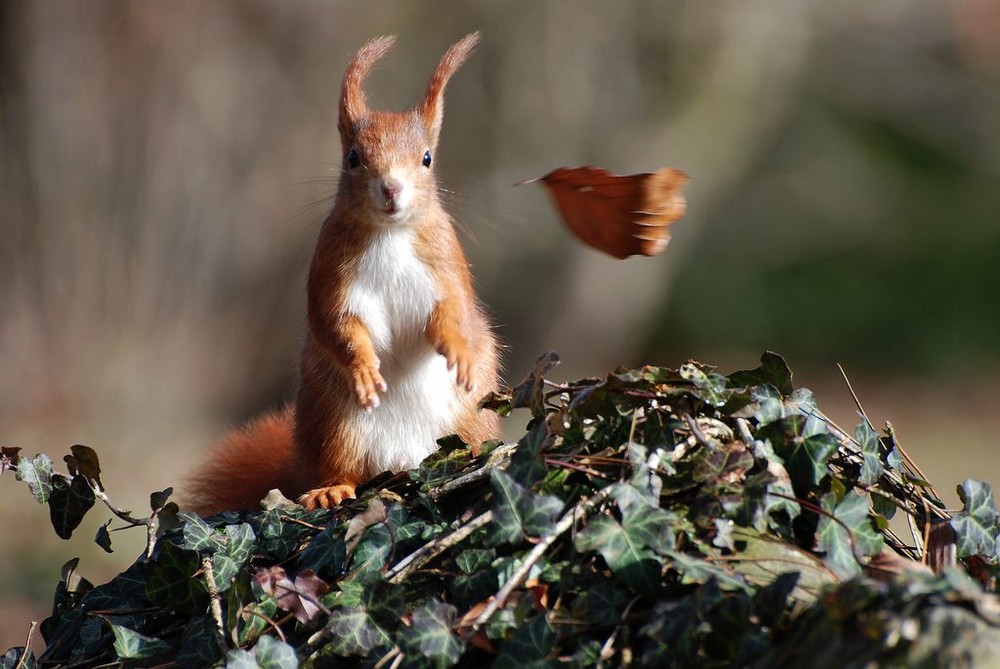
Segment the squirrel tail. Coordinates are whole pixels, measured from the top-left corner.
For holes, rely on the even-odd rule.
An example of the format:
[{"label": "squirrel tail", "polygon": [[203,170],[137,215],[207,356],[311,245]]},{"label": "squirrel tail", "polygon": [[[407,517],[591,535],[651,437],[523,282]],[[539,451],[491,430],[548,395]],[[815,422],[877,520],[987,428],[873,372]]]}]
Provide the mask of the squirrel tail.
[{"label": "squirrel tail", "polygon": [[295,414],[293,405],[281,410],[264,414],[243,427],[229,433],[212,451],[208,458],[187,482],[181,510],[192,511],[204,516],[226,511],[259,510],[261,501],[272,488],[279,488],[286,496],[300,493],[294,465],[294,434]]}]

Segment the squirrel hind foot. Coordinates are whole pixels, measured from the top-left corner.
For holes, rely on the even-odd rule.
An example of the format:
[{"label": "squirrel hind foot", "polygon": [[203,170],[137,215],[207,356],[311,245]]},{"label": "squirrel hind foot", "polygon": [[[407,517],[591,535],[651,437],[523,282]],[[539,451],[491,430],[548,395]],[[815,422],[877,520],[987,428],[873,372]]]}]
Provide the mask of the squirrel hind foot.
[{"label": "squirrel hind foot", "polygon": [[351,484],[339,484],[310,490],[298,498],[298,503],[310,510],[322,508],[329,509],[340,505],[345,499],[354,498],[356,486]]}]

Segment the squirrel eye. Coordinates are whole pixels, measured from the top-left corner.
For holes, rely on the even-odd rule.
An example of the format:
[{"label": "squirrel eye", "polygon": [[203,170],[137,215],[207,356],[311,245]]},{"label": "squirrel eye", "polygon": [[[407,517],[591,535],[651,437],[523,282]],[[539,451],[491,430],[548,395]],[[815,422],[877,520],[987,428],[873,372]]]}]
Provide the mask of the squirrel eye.
[{"label": "squirrel eye", "polygon": [[347,159],[349,167],[353,169],[359,166],[360,162],[358,152],[354,149],[350,149]]},{"label": "squirrel eye", "polygon": [[431,164],[431,156],[430,151],[425,151],[422,162],[423,166],[429,168]]}]

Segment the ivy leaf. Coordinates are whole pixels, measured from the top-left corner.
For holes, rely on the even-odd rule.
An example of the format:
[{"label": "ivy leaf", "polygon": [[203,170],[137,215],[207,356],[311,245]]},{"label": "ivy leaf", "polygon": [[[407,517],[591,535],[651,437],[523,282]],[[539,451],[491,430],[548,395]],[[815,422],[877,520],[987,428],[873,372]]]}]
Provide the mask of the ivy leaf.
[{"label": "ivy leaf", "polygon": [[291,646],[271,636],[263,636],[257,641],[254,652],[257,665],[262,669],[297,669],[299,665],[298,659],[294,650]]},{"label": "ivy leaf", "polygon": [[180,647],[176,657],[177,663],[182,667],[206,667],[213,666],[221,657],[222,650],[217,642],[215,624],[210,615],[204,614],[188,623],[183,629]]},{"label": "ivy leaf", "polygon": [[514,408],[530,408],[532,416],[537,418],[544,417],[545,413],[544,398],[544,376],[553,368],[560,363],[559,355],[554,351],[548,351],[537,359],[534,368],[527,378],[515,387],[512,391],[512,404]]},{"label": "ivy leaf", "polygon": [[[539,669],[550,666],[550,662],[545,661],[552,652],[557,636],[544,614],[538,614],[531,621],[519,629],[504,643],[500,653],[491,665],[495,669]],[[553,662],[551,666],[561,666]]]},{"label": "ivy leaf", "polygon": [[519,440],[505,473],[523,486],[531,486],[545,478],[547,471],[539,457],[549,437],[547,421],[537,417],[532,422],[524,436]]},{"label": "ivy leaf", "polygon": [[808,489],[816,486],[828,472],[827,461],[838,449],[838,442],[831,434],[818,434],[807,437],[796,436],[775,445],[775,451],[785,462],[786,467],[793,483]]},{"label": "ivy leaf", "polygon": [[563,503],[559,498],[549,495],[534,495],[501,470],[493,469],[490,473],[491,485],[493,492],[492,512],[493,516],[493,525],[496,529],[496,533],[489,541],[494,544],[519,542],[526,536],[544,536],[552,531],[556,520],[563,507]]},{"label": "ivy leaf", "polygon": [[66,477],[59,475],[53,475],[51,493],[48,501],[51,521],[57,535],[64,540],[70,539],[74,530],[79,526],[88,511],[94,506],[96,498],[89,482],[82,476],[76,476],[69,482]]},{"label": "ivy leaf", "polygon": [[773,629],[778,629],[784,615],[791,605],[790,599],[797,586],[801,574],[793,571],[780,574],[774,581],[759,589],[753,597],[754,612],[761,620],[762,624]]},{"label": "ivy leaf", "polygon": [[385,566],[393,547],[393,538],[391,533],[384,523],[369,526],[364,532],[350,560],[350,567],[355,578],[367,575],[380,573]]},{"label": "ivy leaf", "polygon": [[998,533],[998,519],[1000,519],[995,504],[991,485],[971,479],[967,479],[956,488],[964,509],[952,517],[951,524],[956,533],[958,557],[967,557],[979,554],[989,556],[995,555],[995,549]]},{"label": "ivy leaf", "polygon": [[158,544],[157,559],[144,585],[146,598],[152,603],[178,611],[199,612],[204,611],[207,599],[207,592],[201,581],[193,576],[200,570],[199,557],[197,553],[176,546],[168,542]]},{"label": "ivy leaf", "polygon": [[443,603],[435,598],[431,598],[413,611],[411,627],[404,629],[402,635],[406,645],[415,650],[428,659],[436,667],[446,668],[455,665],[461,657],[465,644],[453,631],[457,611],[453,606]]},{"label": "ivy leaf", "polygon": [[496,556],[496,551],[492,549],[465,549],[456,558],[456,565],[466,574],[470,574],[490,567]]},{"label": "ivy leaf", "polygon": [[213,553],[223,547],[223,540],[217,534],[215,529],[199,516],[185,513],[182,517],[184,521],[184,525],[182,534],[183,540],[181,544],[183,548],[201,553],[204,552]]},{"label": "ivy leaf", "polygon": [[376,623],[370,617],[360,606],[351,606],[334,609],[331,613],[327,625],[332,634],[332,648],[335,653],[346,656],[366,656],[376,648],[392,647],[393,641],[391,636]]},{"label": "ivy leaf", "polygon": [[343,566],[346,560],[346,545],[341,535],[343,531],[342,525],[331,523],[323,531],[315,536],[304,549],[299,560],[299,566],[304,569],[311,569],[317,572],[321,572],[325,570],[329,573],[338,572]]},{"label": "ivy leaf", "polygon": [[146,659],[167,654],[172,650],[169,644],[159,639],[149,637],[123,626],[109,623],[114,637],[114,651],[119,659],[130,660]]},{"label": "ivy leaf", "polygon": [[882,539],[881,535],[873,531],[869,518],[869,502],[867,496],[852,490],[844,494],[843,498],[838,502],[836,493],[827,493],[821,497],[821,508],[834,518],[827,515],[821,516],[816,531],[818,550],[826,553],[826,562],[839,578],[846,580],[860,574],[862,570],[854,551],[855,545],[860,554],[873,554],[881,549]]},{"label": "ivy leaf", "polygon": [[735,372],[729,375],[729,385],[734,386],[744,386],[748,387],[764,385],[769,385],[773,387],[783,396],[791,395],[794,390],[792,380],[793,374],[783,357],[768,350],[761,356],[761,365],[755,369]]},{"label": "ivy leaf", "polygon": [[712,406],[721,407],[727,402],[732,393],[727,387],[727,377],[712,371],[706,372],[696,363],[689,362],[682,365],[679,369],[680,377],[694,384],[697,396]]},{"label": "ivy leaf", "polygon": [[53,463],[50,457],[44,454],[39,454],[30,459],[22,457],[18,459],[16,471],[16,479],[25,482],[38,503],[43,504],[48,503],[52,490]]},{"label": "ivy leaf", "polygon": [[600,515],[591,519],[586,528],[576,534],[575,546],[578,551],[597,551],[604,559],[613,573],[629,585],[638,589],[654,590],[658,588],[660,579],[661,563],[654,552],[646,545],[649,535],[646,529],[640,526],[628,529],[609,515]]},{"label": "ivy leaf", "polygon": [[168,487],[162,491],[154,492],[150,494],[150,507],[151,511],[156,512],[160,511],[166,504],[173,491],[173,487]]},{"label": "ivy leaf", "polygon": [[859,480],[866,485],[874,485],[885,472],[880,457],[880,441],[878,436],[866,421],[862,421],[855,430],[855,436],[861,448],[862,460],[862,466]]},{"label": "ivy leaf", "polygon": [[112,521],[109,519],[106,523],[100,526],[95,537],[95,543],[108,553],[113,553],[110,534],[108,529]]},{"label": "ivy leaf", "polygon": [[738,527],[733,529],[733,538],[738,547],[739,559],[732,563],[733,570],[758,586],[767,586],[788,572],[796,573],[797,578],[790,596],[797,601],[810,605],[814,603],[824,589],[837,582],[833,573],[820,557],[793,544],[788,543],[768,533],[759,533],[744,527]]},{"label": "ivy leaf", "polygon": [[252,527],[246,523],[238,525],[229,525],[225,527],[223,548],[215,553],[212,557],[212,565],[214,576],[219,592],[223,592],[228,589],[234,579],[244,565],[248,563],[256,545],[256,538]]},{"label": "ivy leaf", "polygon": [[233,649],[228,652],[225,658],[224,669],[260,669],[252,653],[239,649]]}]

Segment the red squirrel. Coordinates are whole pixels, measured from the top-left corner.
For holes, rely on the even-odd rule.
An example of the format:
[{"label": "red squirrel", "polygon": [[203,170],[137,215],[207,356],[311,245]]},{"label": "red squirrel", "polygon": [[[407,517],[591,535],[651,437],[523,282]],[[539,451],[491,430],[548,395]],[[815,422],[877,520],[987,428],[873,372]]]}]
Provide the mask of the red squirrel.
[{"label": "red squirrel", "polygon": [[497,341],[475,295],[468,265],[449,216],[442,207],[432,165],[443,117],[443,91],[449,79],[471,53],[480,36],[473,32],[452,46],[437,64],[420,104],[404,113],[368,109],[361,84],[372,67],[393,45],[394,37],[380,37],[367,42],[352,59],[343,77],[338,123],[342,147],[342,170],[335,204],[320,231],[307,282],[307,335],[300,357],[300,385],[294,405],[263,416],[227,436],[188,483],[188,508],[202,514],[253,508],[274,487],[309,508],[332,507],[355,495],[355,487],[386,470],[396,472],[415,467],[436,448],[436,439],[454,432],[473,447],[500,434],[497,414],[478,410],[478,399],[498,385]]}]

